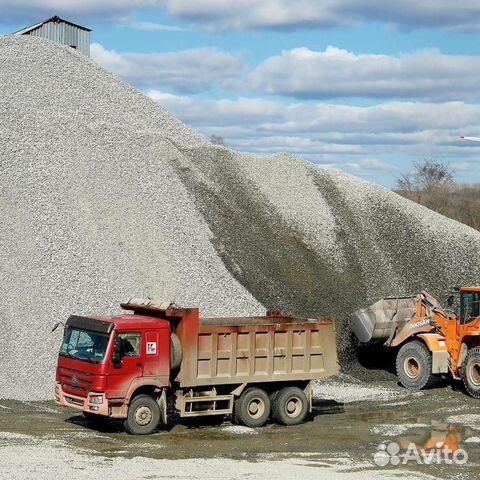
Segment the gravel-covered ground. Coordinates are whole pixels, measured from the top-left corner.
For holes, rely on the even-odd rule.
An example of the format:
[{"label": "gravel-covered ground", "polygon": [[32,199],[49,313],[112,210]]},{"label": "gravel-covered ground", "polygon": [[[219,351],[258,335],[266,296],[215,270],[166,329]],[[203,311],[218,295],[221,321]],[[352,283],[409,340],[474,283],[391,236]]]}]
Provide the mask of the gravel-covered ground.
[{"label": "gravel-covered ground", "polygon": [[279,308],[291,313],[310,316],[336,314],[339,319],[339,340],[349,340],[342,322],[349,313],[385,295],[409,294],[425,288],[442,297],[453,284],[479,282],[480,233],[429,211],[381,187],[335,171],[324,170],[293,156],[282,155],[266,158],[243,154],[210,144],[152,101],[74,50],[40,39],[29,37],[1,37],[0,42],[0,210],[2,214],[0,233],[0,322],[0,397],[22,399],[50,398],[57,350],[61,333],[50,334],[51,325],[72,313],[85,314],[113,312],[119,302],[133,296],[148,296],[201,307],[206,316],[260,313],[265,308]]},{"label": "gravel-covered ground", "polygon": [[[451,387],[411,393],[389,381],[368,383],[343,375],[338,378],[316,383],[314,411],[304,424],[290,427],[269,424],[261,428],[247,428],[232,424],[228,417],[220,422],[211,419],[176,419],[153,435],[133,436],[126,434],[120,422],[98,425],[91,424],[78,411],[56,407],[53,402],[36,402],[0,401],[0,478],[19,480],[82,479],[126,478],[159,480],[168,478],[248,480],[257,479],[380,479],[387,480],[396,478],[466,480],[477,478],[480,459],[480,405],[478,401]],[[438,462],[417,461],[407,455],[407,448],[431,450],[445,445],[455,450],[463,449],[469,457],[465,464],[449,463],[442,459]],[[390,441],[400,445],[400,463],[378,464],[374,459]]]}]

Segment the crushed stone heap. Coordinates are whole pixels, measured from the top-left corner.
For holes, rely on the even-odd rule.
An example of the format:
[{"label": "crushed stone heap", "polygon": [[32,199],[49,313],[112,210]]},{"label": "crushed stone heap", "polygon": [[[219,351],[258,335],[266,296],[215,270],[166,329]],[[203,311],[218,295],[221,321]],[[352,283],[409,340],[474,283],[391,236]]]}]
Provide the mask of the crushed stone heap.
[{"label": "crushed stone heap", "polygon": [[326,170],[292,156],[259,157],[212,145],[142,94],[76,51],[36,37],[0,37],[0,219],[0,398],[29,399],[51,398],[54,370],[61,332],[50,333],[51,325],[73,313],[84,315],[116,311],[119,302],[133,296],[147,296],[200,307],[205,315],[251,315],[273,308],[300,315],[338,315],[340,339],[344,333],[341,321],[354,310],[384,296],[411,293],[425,287],[441,298],[453,284],[479,282],[480,233],[425,209],[381,187],[335,171]]}]

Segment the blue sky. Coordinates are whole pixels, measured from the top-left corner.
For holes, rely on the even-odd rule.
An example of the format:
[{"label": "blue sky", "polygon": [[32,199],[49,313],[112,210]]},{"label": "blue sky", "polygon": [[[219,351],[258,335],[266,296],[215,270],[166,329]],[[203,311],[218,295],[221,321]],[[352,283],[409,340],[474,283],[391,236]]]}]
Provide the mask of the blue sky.
[{"label": "blue sky", "polygon": [[321,165],[333,167],[391,187],[397,176],[410,170],[414,162],[429,158],[449,162],[460,182],[480,182],[480,144],[461,141],[459,135],[480,135],[480,109],[478,89],[480,74],[480,2],[473,0],[454,1],[440,0],[378,2],[373,0],[265,0],[261,2],[252,0],[76,0],[19,0],[14,3],[0,0],[0,33],[9,33],[47,17],[57,15],[92,28],[92,58],[144,92],[204,135],[220,134],[232,148],[267,154],[283,151],[297,154]]}]

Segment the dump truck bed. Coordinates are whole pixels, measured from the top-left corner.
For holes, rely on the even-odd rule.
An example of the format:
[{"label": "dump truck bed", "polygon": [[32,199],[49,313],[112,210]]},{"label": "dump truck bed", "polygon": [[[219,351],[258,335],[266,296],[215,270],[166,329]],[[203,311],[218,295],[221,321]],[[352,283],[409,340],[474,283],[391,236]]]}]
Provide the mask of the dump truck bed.
[{"label": "dump truck bed", "polygon": [[181,367],[176,379],[182,387],[244,383],[305,380],[317,379],[336,374],[338,370],[338,366],[335,337],[335,323],[333,317],[322,317],[318,319],[307,319],[278,315],[262,317],[219,318],[205,318],[198,321],[196,330],[194,321],[180,323],[176,331],[181,341],[183,349],[183,357]]}]

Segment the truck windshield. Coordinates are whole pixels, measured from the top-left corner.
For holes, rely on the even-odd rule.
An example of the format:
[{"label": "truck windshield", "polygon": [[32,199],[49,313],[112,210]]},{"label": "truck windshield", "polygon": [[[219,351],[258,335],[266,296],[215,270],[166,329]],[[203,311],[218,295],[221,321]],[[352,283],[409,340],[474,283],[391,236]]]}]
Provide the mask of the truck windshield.
[{"label": "truck windshield", "polygon": [[72,327],[67,327],[59,354],[64,356],[94,363],[99,363],[104,359],[109,337],[107,334],[79,329]]}]

